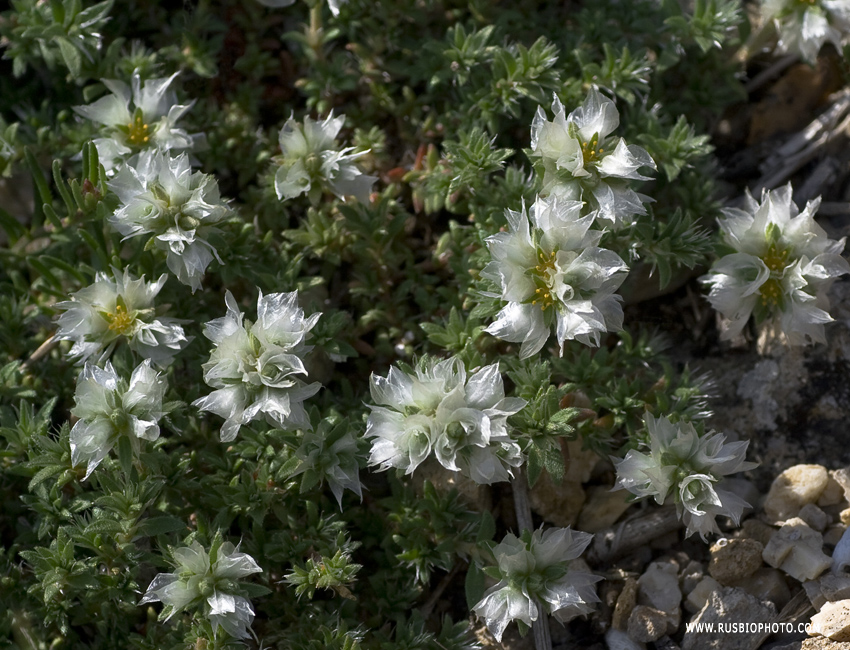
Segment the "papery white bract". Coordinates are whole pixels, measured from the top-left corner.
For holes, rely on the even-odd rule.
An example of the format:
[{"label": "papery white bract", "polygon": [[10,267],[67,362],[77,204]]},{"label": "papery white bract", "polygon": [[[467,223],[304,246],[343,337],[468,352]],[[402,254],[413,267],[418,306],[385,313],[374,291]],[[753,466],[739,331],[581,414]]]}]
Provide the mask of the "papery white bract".
[{"label": "papery white bract", "polygon": [[79,419],[70,431],[71,460],[73,465],[86,464],[85,480],[123,437],[128,441],[135,457],[139,455],[142,440],[155,441],[160,435],[158,422],[164,414],[162,402],[166,388],[165,379],[152,369],[148,359],[133,370],[129,383],[120,377],[108,361],[103,369],[87,363],[78,379],[75,397],[75,406],[70,413]]},{"label": "papery white bract", "polygon": [[164,274],[155,282],[146,282],[143,276],[137,279],[126,270],[113,269],[113,278],[102,272],[97,273],[94,283],[71,295],[71,300],[58,303],[56,307],[65,311],[58,319],[57,339],[75,341],[69,355],[81,364],[96,354],[100,361],[109,355],[118,341],[124,339],[133,351],[162,367],[170,364],[174,356],[190,342],[177,319],[157,316],[153,301],[168,277]]},{"label": "papery white bract", "polygon": [[177,105],[176,93],[169,88],[179,73],[166,78],[150,79],[142,83],[139,73],[135,72],[131,79],[132,88],[122,81],[103,79],[102,83],[112,92],[89,105],[73,107],[78,114],[102,126],[103,137],[93,139],[97,148],[99,161],[110,174],[120,163],[132,161],[133,156],[144,150],[173,151],[188,151],[194,148],[202,136],[189,134],[176,123],[193,105]]},{"label": "papery white bract", "polygon": [[556,95],[552,107],[555,120],[549,121],[543,108],[539,106],[531,128],[532,158],[543,171],[543,194],[570,200],[582,200],[588,202],[598,218],[610,223],[615,228],[631,223],[634,215],[646,213],[643,203],[649,200],[628,187],[631,180],[651,180],[637,171],[642,167],[655,168],[655,163],[644,149],[635,145],[627,145],[622,138],[609,137],[619,125],[619,114],[614,103],[592,87],[583,104],[568,115]]},{"label": "papery white bract", "polygon": [[508,303],[486,331],[507,341],[521,343],[520,357],[525,358],[537,353],[546,342],[554,325],[560,350],[565,341],[575,339],[588,345],[599,345],[600,333],[622,329],[623,316],[620,297],[614,293],[625,279],[628,267],[616,253],[597,246],[603,232],[591,229],[594,214],[581,217],[581,203],[552,198],[538,198],[529,211],[506,211],[509,228],[486,239],[493,261],[486,265],[480,274],[500,286],[499,297]]},{"label": "papery white bract", "polygon": [[410,475],[431,453],[447,469],[460,472],[477,483],[486,484],[509,479],[512,474],[510,468],[520,466],[522,458],[519,446],[508,435],[506,418],[517,412],[526,404],[525,400],[505,397],[503,383],[497,363],[479,369],[468,376],[461,361],[455,357],[441,361],[422,359],[412,376],[393,367],[386,378],[372,375],[370,389],[377,406],[370,406],[371,412],[367,424],[366,437],[373,439],[369,465],[379,465],[382,471],[393,467],[403,469]]},{"label": "papery white bract", "polygon": [[200,606],[202,615],[209,619],[214,628],[221,628],[234,638],[246,638],[254,616],[250,601],[244,596],[238,581],[262,570],[250,555],[238,552],[236,547],[230,542],[222,542],[217,534],[208,553],[199,542],[193,541],[190,546],[170,549],[176,571],[172,573],[161,573],[154,578],[139,604],[162,602],[165,607],[160,618],[165,620],[182,611]]},{"label": "papery white bract", "polygon": [[378,178],[364,174],[354,161],[366,152],[349,153],[354,147],[339,148],[335,140],[344,123],[344,116],[334,118],[332,111],[325,120],[315,121],[306,116],[302,126],[292,116],[283,126],[278,137],[282,154],[274,160],[279,166],[275,174],[274,184],[278,199],[290,199],[306,192],[312,201],[317,201],[323,191],[328,190],[343,200],[346,196],[353,195],[362,203],[367,203],[372,185]]},{"label": "papery white bract", "polygon": [[656,418],[648,413],[645,418],[649,441],[649,453],[631,449],[623,459],[614,459],[618,480],[617,485],[640,497],[654,497],[657,503],[662,504],[672,495],[682,519],[686,525],[688,537],[697,531],[704,540],[709,533],[719,532],[715,519],[718,515],[730,517],[737,525],[744,508],[749,505],[738,496],[716,486],[726,475],[755,468],[756,464],[745,460],[748,441],[725,443],[725,435],[713,432],[700,436],[692,424],[685,422],[672,423],[667,417]]},{"label": "papery white bract", "polygon": [[822,46],[827,42],[831,42],[839,53],[842,54],[842,45],[850,41],[850,4],[845,0],[763,0],[762,14],[765,21],[773,21],[779,36],[777,48],[779,52],[799,54],[804,60],[813,65]]},{"label": "papery white bract", "polygon": [[146,234],[153,235],[155,246],[167,254],[166,263],[181,283],[191,286],[194,293],[200,287],[205,270],[214,257],[221,263],[217,251],[207,240],[219,222],[229,215],[229,209],[221,200],[216,180],[210,175],[192,171],[189,157],[185,153],[173,158],[158,151],[146,151],[139,155],[134,164],[124,166],[107,185],[119,198],[122,204],[109,219],[110,224],[126,238]]},{"label": "papery white bract", "polygon": [[472,610],[482,618],[498,642],[510,621],[517,620],[530,627],[540,614],[540,607],[563,623],[593,610],[593,604],[599,601],[593,585],[603,578],[586,572],[570,570],[570,561],[579,557],[592,539],[592,535],[567,528],[553,528],[546,530],[524,531],[521,539],[510,533],[492,551],[498,566],[500,582],[488,590]]},{"label": "papery white bract", "polygon": [[305,343],[306,336],[320,318],[319,312],[306,319],[298,303],[297,292],[264,295],[260,291],[257,305],[258,319],[255,323],[245,321],[232,294],[228,291],[225,298],[227,312],[225,316],[206,323],[204,333],[215,345],[208,362],[203,365],[205,382],[216,390],[192,403],[203,411],[210,411],[226,419],[219,436],[223,442],[233,441],[242,425],[263,417],[270,425],[282,428],[312,428],[302,402],[319,391],[322,384],[304,382],[297,375],[308,375],[302,358],[312,347]]},{"label": "papery white bract", "polygon": [[710,287],[709,301],[729,322],[720,336],[727,339],[740,333],[752,314],[758,322],[774,320],[791,344],[802,345],[811,341],[825,342],[824,324],[831,321],[826,291],[837,277],[850,271],[850,266],[840,254],[846,240],[832,241],[813,219],[821,199],[809,202],[801,213],[792,200],[792,189],[790,183],[784,187],[764,193],[760,204],[747,191],[744,209],[724,209],[725,218],[719,221],[722,239],[734,252],[718,259],[701,281]]}]

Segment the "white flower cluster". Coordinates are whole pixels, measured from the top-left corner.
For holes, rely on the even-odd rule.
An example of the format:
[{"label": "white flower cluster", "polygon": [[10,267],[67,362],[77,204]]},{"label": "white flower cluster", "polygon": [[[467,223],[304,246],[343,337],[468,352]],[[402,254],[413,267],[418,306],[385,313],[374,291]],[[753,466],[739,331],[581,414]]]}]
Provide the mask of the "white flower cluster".
[{"label": "white flower cluster", "polygon": [[829,307],[826,291],[837,277],[850,271],[850,266],[840,254],[844,247],[844,239],[837,241],[829,239],[824,230],[813,220],[821,199],[809,202],[801,213],[792,200],[792,189],[790,184],[782,188],[764,193],[760,204],[747,192],[744,209],[726,209],[720,223],[723,240],[734,252],[719,258],[701,280],[710,287],[709,301],[729,322],[722,334],[722,338],[730,338],[740,333],[752,314],[758,322],[774,320],[791,344],[802,345],[810,341],[825,342],[823,324],[832,320],[827,311]]},{"label": "white flower cluster", "polygon": [[166,388],[166,380],[151,368],[150,361],[146,360],[134,370],[129,381],[121,379],[108,361],[103,369],[87,363],[78,379],[75,397],[75,406],[70,413],[79,419],[70,431],[71,462],[75,466],[84,462],[87,466],[84,481],[107,455],[112,448],[123,440],[128,442],[134,457],[138,457],[141,449],[141,440],[155,441],[161,433],[157,422],[164,415],[162,403]]},{"label": "white flower cluster", "polygon": [[621,329],[623,316],[619,296],[614,293],[624,280],[628,269],[624,261],[614,252],[597,246],[603,232],[591,228],[596,214],[581,217],[582,203],[550,197],[537,199],[529,211],[506,211],[509,228],[486,239],[493,260],[483,270],[481,276],[499,284],[502,293],[496,295],[508,303],[486,331],[505,340],[521,343],[520,357],[525,358],[537,353],[546,343],[553,325],[561,351],[566,340],[576,339],[583,343],[599,345],[600,333]]},{"label": "white flower cluster", "polygon": [[264,417],[270,425],[283,428],[312,428],[302,402],[318,392],[322,386],[318,382],[307,384],[297,376],[307,374],[302,358],[312,347],[305,344],[306,336],[315,325],[321,314],[317,313],[307,318],[298,306],[297,292],[259,295],[257,306],[258,319],[255,324],[245,320],[229,290],[225,299],[228,314],[206,323],[204,333],[215,345],[208,362],[203,365],[205,382],[216,390],[192,403],[203,411],[210,411],[226,419],[219,436],[222,442],[233,441],[242,425]]},{"label": "white flower cluster", "polygon": [[518,467],[522,461],[520,447],[508,435],[506,418],[519,411],[527,402],[519,398],[506,398],[498,364],[482,367],[468,376],[462,362],[455,357],[441,361],[423,359],[412,375],[392,367],[386,378],[372,375],[370,389],[372,398],[378,405],[368,407],[372,410],[367,423],[366,437],[373,438],[369,465],[379,465],[382,471],[391,467],[404,469],[409,475],[433,452],[440,464],[448,470],[460,472],[481,485],[510,479],[512,467]]},{"label": "white flower cluster", "polygon": [[778,34],[778,43],[777,48],[779,52],[799,54],[808,63],[815,64],[821,47],[827,42],[831,42],[840,54],[842,50],[842,45],[850,42],[850,3],[846,0],[763,0],[762,14],[765,21],[772,21]]},{"label": "white flower cluster", "polygon": [[520,539],[510,533],[492,550],[498,566],[496,573],[500,581],[486,592],[482,600],[474,606],[473,611],[485,620],[486,626],[499,642],[507,626],[513,619],[530,626],[539,618],[541,607],[562,623],[592,611],[594,603],[599,602],[593,585],[603,578],[569,568],[570,561],[579,557],[591,541],[592,535],[567,528],[552,528],[547,530],[525,531]]},{"label": "white flower cluster", "polygon": [[371,188],[377,177],[363,174],[354,161],[366,152],[349,153],[354,147],[339,149],[335,139],[344,124],[344,116],[333,118],[333,111],[326,119],[316,122],[306,116],[302,126],[291,117],[283,126],[278,137],[282,154],[274,160],[279,166],[275,174],[274,184],[278,199],[292,199],[306,192],[312,201],[317,201],[324,191],[328,190],[343,200],[349,195],[354,195],[361,203],[368,203]]},{"label": "white flower cluster", "polygon": [[214,628],[221,628],[232,637],[239,639],[248,637],[254,614],[250,601],[241,594],[244,588],[238,581],[262,570],[250,555],[238,552],[236,547],[230,542],[223,542],[217,535],[208,553],[199,542],[193,541],[190,546],[170,549],[176,572],[158,574],[150,584],[139,604],[162,602],[165,606],[161,616],[165,620],[182,611],[201,606],[203,616],[209,619]]},{"label": "white flower cluster", "polygon": [[564,199],[587,201],[592,209],[597,210],[596,217],[616,228],[630,224],[634,215],[646,213],[643,203],[650,200],[629,188],[629,180],[650,180],[637,171],[642,167],[655,168],[655,163],[644,149],[635,145],[627,145],[622,138],[610,137],[619,124],[619,115],[615,103],[592,88],[583,104],[567,115],[564,107],[556,95],[553,102],[554,121],[549,121],[543,108],[539,107],[531,128],[532,158],[543,171],[543,193]]},{"label": "white flower cluster", "polygon": [[92,104],[73,108],[78,114],[100,125],[104,136],[94,140],[100,162],[109,175],[122,163],[133,163],[138,153],[145,150],[166,151],[190,151],[199,143],[201,136],[189,134],[177,125],[178,121],[193,105],[178,105],[176,95],[170,87],[178,73],[166,78],[150,79],[142,84],[139,72],[135,72],[132,77],[132,89],[122,81],[103,79],[102,83],[112,92]]},{"label": "white flower cluster", "polygon": [[147,234],[152,235],[155,248],[166,251],[168,267],[180,282],[191,287],[193,292],[199,288],[205,271],[214,256],[221,262],[216,249],[207,241],[215,226],[229,214],[229,209],[221,200],[216,180],[210,175],[192,171],[188,156],[184,154],[172,158],[157,151],[144,151],[133,166],[125,165],[107,185],[119,198],[122,204],[109,219],[112,226],[126,238]]},{"label": "white flower cluster", "polygon": [[714,518],[719,515],[730,517],[737,525],[744,508],[750,505],[731,492],[715,487],[722,478],[730,474],[755,468],[756,464],[745,460],[748,441],[725,443],[725,435],[712,432],[700,436],[692,424],[683,422],[674,424],[667,418],[647,414],[645,418],[649,441],[649,454],[631,449],[622,460],[614,459],[618,480],[617,485],[640,497],[652,496],[661,505],[672,494],[689,536],[697,531],[704,540],[708,534],[720,532]]},{"label": "white flower cluster", "polygon": [[57,308],[65,310],[58,320],[57,340],[74,340],[70,355],[81,364],[97,353],[99,362],[109,356],[119,340],[125,340],[133,351],[161,366],[171,363],[173,356],[189,343],[177,319],[156,316],[154,300],[167,279],[164,274],[155,282],[147,283],[143,278],[136,279],[126,270],[113,269],[114,280],[104,273],[98,273],[94,283],[71,295],[71,300],[58,303]]}]

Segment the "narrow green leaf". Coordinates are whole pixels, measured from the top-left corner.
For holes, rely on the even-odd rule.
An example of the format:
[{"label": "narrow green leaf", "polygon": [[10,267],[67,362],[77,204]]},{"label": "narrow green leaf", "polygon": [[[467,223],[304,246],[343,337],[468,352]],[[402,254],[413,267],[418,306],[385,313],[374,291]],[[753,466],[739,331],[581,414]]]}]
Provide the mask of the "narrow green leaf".
[{"label": "narrow green leaf", "polygon": [[470,610],[480,601],[484,594],[485,590],[485,574],[474,562],[469,565],[465,579],[465,591],[467,606]]}]

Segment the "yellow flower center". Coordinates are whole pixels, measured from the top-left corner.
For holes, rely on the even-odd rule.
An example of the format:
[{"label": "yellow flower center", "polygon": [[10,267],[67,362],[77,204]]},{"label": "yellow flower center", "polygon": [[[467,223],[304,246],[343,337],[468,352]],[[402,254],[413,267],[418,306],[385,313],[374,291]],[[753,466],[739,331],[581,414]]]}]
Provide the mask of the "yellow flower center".
[{"label": "yellow flower center", "polygon": [[777,272],[784,270],[788,265],[789,250],[777,249],[775,242],[774,244],[771,244],[767,252],[762,258],[763,261],[770,271]]},{"label": "yellow flower center", "polygon": [[[776,243],[772,243],[765,254],[761,259],[771,272],[771,276],[777,273],[781,273],[788,266],[789,260],[789,251],[784,249],[777,248]],[[779,278],[771,277],[763,283],[759,290],[761,297],[761,301],[763,305],[778,306],[781,302],[783,292],[781,280]]]},{"label": "yellow flower center", "polygon": [[542,251],[538,251],[539,264],[535,266],[532,272],[537,281],[536,284],[542,284],[545,286],[539,287],[535,290],[535,296],[532,301],[532,305],[539,304],[543,312],[554,303],[554,299],[551,293],[551,280],[552,276],[555,272],[555,266],[556,252],[547,254]]},{"label": "yellow flower center", "polygon": [[602,153],[604,153],[604,148],[599,148],[599,140],[598,135],[594,135],[589,142],[582,142],[581,146],[584,162],[586,164],[593,162],[599,159]]},{"label": "yellow flower center", "polygon": [[144,122],[144,118],[141,114],[137,114],[131,123],[127,125],[128,132],[127,139],[128,143],[134,146],[141,147],[146,146],[150,139],[150,132],[149,125]]},{"label": "yellow flower center", "polygon": [[106,318],[109,324],[108,329],[118,335],[125,335],[130,332],[135,321],[135,315],[128,313],[125,307],[118,303],[114,314],[107,314]]}]

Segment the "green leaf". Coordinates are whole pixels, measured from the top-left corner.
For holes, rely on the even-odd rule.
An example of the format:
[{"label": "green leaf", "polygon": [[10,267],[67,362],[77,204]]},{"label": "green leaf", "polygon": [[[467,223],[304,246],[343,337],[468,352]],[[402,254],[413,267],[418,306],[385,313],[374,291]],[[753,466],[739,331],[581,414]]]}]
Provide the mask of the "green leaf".
[{"label": "green leaf", "polygon": [[141,520],[136,527],[136,531],[138,535],[152,537],[162,534],[184,530],[187,526],[185,522],[174,516],[164,515],[151,517]]},{"label": "green leaf", "polygon": [[484,594],[485,590],[485,579],[486,575],[476,563],[471,563],[468,568],[465,580],[465,593],[467,606],[470,610],[480,601]]}]

